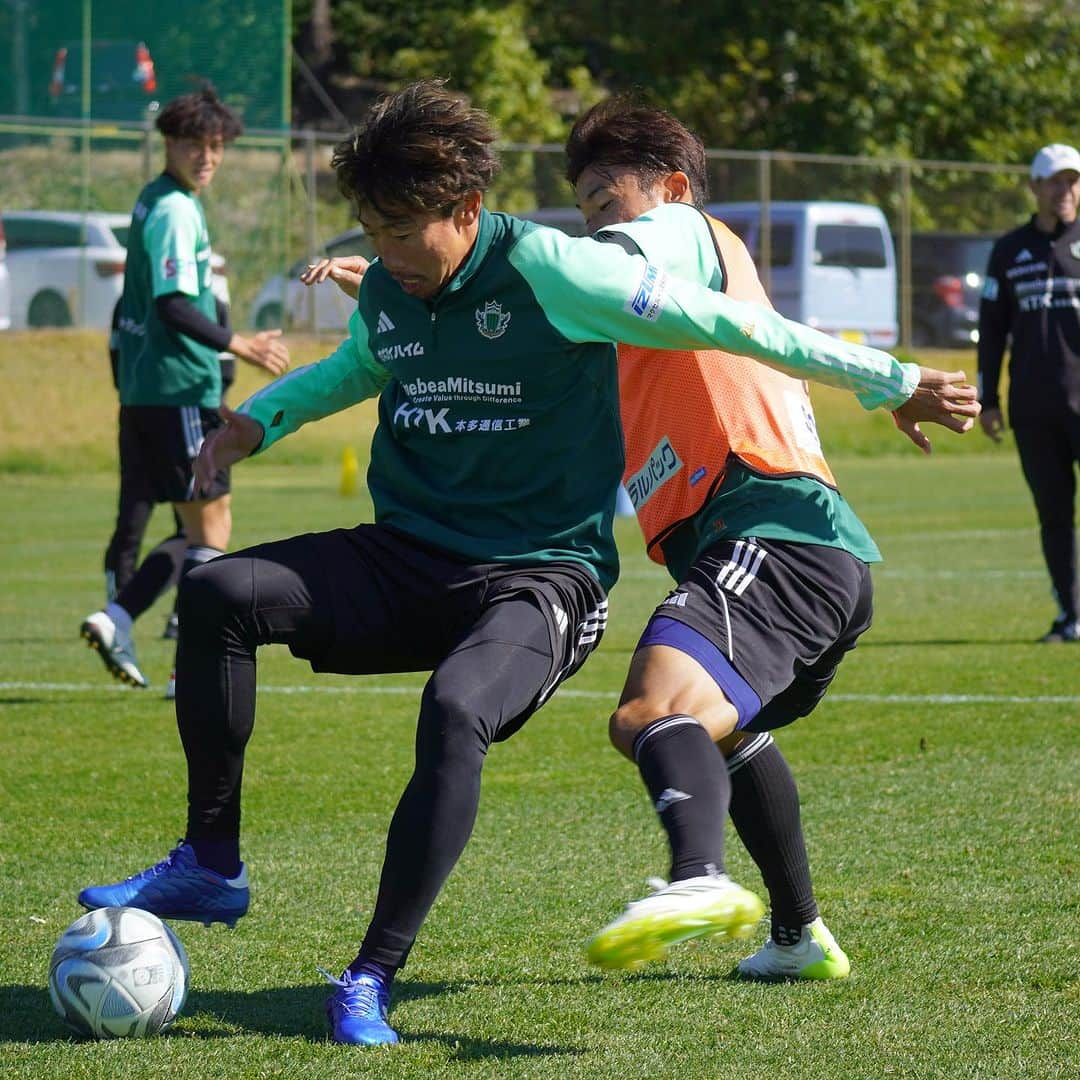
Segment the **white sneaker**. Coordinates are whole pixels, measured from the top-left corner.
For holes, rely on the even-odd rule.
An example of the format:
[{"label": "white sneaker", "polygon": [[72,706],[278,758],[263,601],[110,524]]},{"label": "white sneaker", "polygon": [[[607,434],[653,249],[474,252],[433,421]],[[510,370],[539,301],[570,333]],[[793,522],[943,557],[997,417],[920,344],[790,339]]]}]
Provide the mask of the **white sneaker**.
[{"label": "white sneaker", "polygon": [[171,672],[167,682],[164,694],[164,699],[170,701],[175,700],[176,694],[176,672],[174,668]]},{"label": "white sneaker", "polygon": [[146,687],[147,681],[138,667],[133,643],[129,635],[120,631],[110,616],[102,610],[88,616],[82,624],[80,632],[90,647],[98,652],[108,671],[117,679],[138,687]]},{"label": "white sneaker", "polygon": [[812,923],[803,926],[800,940],[796,945],[784,946],[777,944],[771,937],[759,951],[739,962],[736,972],[744,978],[762,980],[804,979],[825,980],[845,978],[849,974],[850,964],[847,956],[840,948],[820,917]]},{"label": "white sneaker", "polygon": [[587,955],[590,962],[605,968],[634,968],[649,961],[662,959],[672,944],[702,936],[713,936],[725,939],[745,937],[751,934],[764,913],[764,906],[757,896],[733,882],[725,875],[709,875],[667,884],[660,879],[649,879],[655,890],[650,896],[629,904],[625,912],[598,932],[587,944]]}]

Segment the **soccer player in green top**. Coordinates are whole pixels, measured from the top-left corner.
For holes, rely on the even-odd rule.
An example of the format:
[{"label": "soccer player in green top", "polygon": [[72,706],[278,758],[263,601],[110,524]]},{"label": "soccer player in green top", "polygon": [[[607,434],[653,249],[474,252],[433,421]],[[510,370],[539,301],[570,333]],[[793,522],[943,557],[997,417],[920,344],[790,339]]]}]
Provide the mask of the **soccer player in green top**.
[{"label": "soccer player in green top", "polygon": [[[364,274],[349,336],[329,358],[289,373],[252,397],[205,444],[198,463],[198,482],[314,420],[373,396],[380,402],[367,482],[375,505],[375,523],[263,544],[195,568],[181,583],[177,716],[188,765],[188,817],[185,839],[160,863],[121,882],[84,888],[78,899],[87,908],[127,904],[168,917],[233,923],[249,909],[249,886],[238,843],[244,749],[254,724],[257,648],[280,642],[319,671],[357,674],[431,669],[419,706],[414,771],[392,819],[374,914],[357,956],[338,979],[326,1007],[335,1041],[371,1045],[399,1041],[386,1019],[391,983],[473,828],[483,761],[492,743],[511,737],[594,649],[606,624],[607,593],[618,571],[612,524],[622,463],[614,343],[730,349],[854,390],[865,405],[900,409],[906,418],[956,426],[975,394],[950,375],[901,364],[886,354],[829,338],[761,309],[672,278],[637,255],[483,209],[483,196],[498,168],[491,121],[435,80],[411,85],[377,103],[333,158],[340,187],[354,205],[379,257]],[[689,244],[713,244],[686,216]],[[362,799],[364,778],[343,779],[342,790]]]},{"label": "soccer player in green top", "polygon": [[[209,88],[173,99],[161,110],[156,125],[165,140],[165,169],[140,192],[134,208],[115,338],[120,403],[119,440],[121,488],[150,492],[156,501],[172,503],[188,541],[180,574],[221,554],[227,546],[231,529],[229,470],[220,470],[201,494],[193,491],[193,465],[206,435],[224,423],[217,411],[223,391],[219,353],[227,351],[275,376],[287,370],[290,357],[278,330],[262,331],[249,339],[219,324],[211,281],[211,246],[199,194],[211,182],[223,158],[225,145],[241,134],[241,121]],[[161,560],[148,557],[112,602],[83,621],[80,635],[99,653],[108,671],[120,680],[142,688],[148,684],[137,663],[131,633],[133,623],[168,585],[169,567],[162,573]]]}]

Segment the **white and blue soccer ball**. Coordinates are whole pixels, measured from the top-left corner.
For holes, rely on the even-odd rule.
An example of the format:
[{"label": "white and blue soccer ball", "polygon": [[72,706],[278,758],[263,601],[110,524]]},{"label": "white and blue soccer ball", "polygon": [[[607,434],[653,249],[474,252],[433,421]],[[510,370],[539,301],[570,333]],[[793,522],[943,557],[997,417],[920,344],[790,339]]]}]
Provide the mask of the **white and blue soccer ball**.
[{"label": "white and blue soccer ball", "polygon": [[48,986],[52,1003],[65,1023],[78,1034],[95,1038],[146,1037],[166,1029],[175,1019],[184,1005],[189,981],[189,967],[185,950],[177,937],[155,914],[129,907],[105,907],[84,915],[65,930],[54,949],[49,969]]}]

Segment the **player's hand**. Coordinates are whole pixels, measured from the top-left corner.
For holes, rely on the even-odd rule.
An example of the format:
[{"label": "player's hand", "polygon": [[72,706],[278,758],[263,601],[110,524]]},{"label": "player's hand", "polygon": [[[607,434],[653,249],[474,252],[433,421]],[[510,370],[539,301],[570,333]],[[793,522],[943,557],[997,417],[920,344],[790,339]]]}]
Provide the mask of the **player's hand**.
[{"label": "player's hand", "polygon": [[979,418],[982,429],[987,436],[997,443],[1001,442],[1006,425],[1000,408],[989,408],[983,410]]},{"label": "player's hand", "polygon": [[920,381],[911,398],[892,413],[897,428],[926,453],[931,453],[931,442],[919,427],[922,422],[935,423],[961,434],[971,430],[981,410],[976,387],[967,383],[964,371],[946,372],[920,366]]},{"label": "player's hand", "polygon": [[301,274],[299,280],[307,286],[317,285],[329,279],[333,281],[346,295],[356,300],[363,276],[370,264],[364,257],[356,255],[331,258],[323,258],[313,264],[309,264]]},{"label": "player's hand", "polygon": [[262,368],[271,375],[279,376],[289,369],[290,359],[287,345],[280,340],[282,333],[281,328],[257,332],[249,341],[249,354],[244,358],[254,365]]},{"label": "player's hand", "polygon": [[212,480],[218,471],[228,468],[249,455],[261,444],[265,431],[260,423],[247,415],[234,412],[225,405],[221,405],[218,411],[227,424],[214,430],[205,438],[194,466],[193,495],[197,498],[201,493],[209,490]]}]

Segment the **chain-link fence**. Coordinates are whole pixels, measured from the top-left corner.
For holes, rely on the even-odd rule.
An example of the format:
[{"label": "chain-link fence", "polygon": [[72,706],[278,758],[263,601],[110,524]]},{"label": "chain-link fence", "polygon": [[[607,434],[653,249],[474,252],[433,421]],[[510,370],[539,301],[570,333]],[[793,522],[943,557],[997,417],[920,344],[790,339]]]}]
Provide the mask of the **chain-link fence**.
[{"label": "chain-link fence", "polygon": [[[341,307],[330,301],[326,309],[296,280],[301,265],[339,237],[338,253],[367,250],[355,234],[349,206],[338,192],[330,161],[339,134],[250,128],[229,150],[214,182],[203,195],[215,250],[225,258],[237,327],[282,325],[337,334],[345,324]],[[1023,220],[1032,210],[1024,166],[846,157],[788,153],[709,150],[710,198],[719,201],[750,201],[767,208],[783,201],[828,200],[870,204],[883,210],[895,248],[897,307],[901,343],[919,342],[920,308],[916,293],[917,249],[938,246],[953,234],[987,240]],[[0,211],[25,209],[129,212],[138,190],[162,166],[163,145],[151,122],[0,119]],[[562,146],[514,144],[502,148],[503,170],[486,200],[489,207],[523,213],[537,207],[573,208],[573,194],[563,175]],[[766,282],[776,261],[770,258],[770,211],[762,213],[757,255]]]}]

